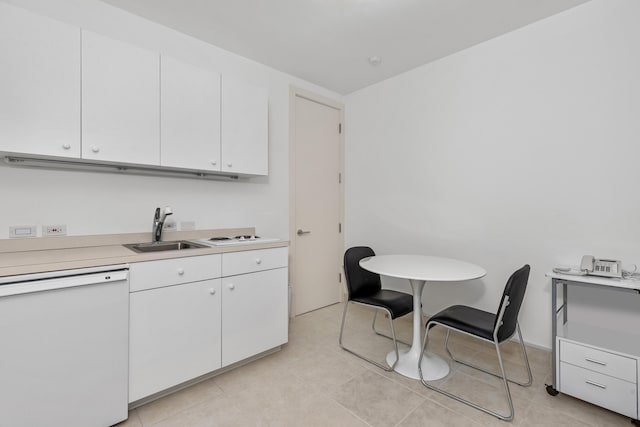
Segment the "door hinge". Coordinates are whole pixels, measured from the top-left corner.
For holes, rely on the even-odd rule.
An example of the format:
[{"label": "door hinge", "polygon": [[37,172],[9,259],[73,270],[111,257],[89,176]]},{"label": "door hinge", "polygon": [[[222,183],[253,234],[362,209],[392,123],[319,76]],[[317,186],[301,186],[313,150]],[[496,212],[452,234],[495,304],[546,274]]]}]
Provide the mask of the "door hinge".
[{"label": "door hinge", "polygon": [[343,174],[339,173],[339,177],[338,182],[341,183],[342,183],[342,175]]},{"label": "door hinge", "polygon": [[339,233],[343,232],[342,231],[342,227],[341,223],[338,224],[339,226],[338,225]]},{"label": "door hinge", "polygon": [[338,128],[339,134],[343,133],[342,132],[342,125],[340,122]]}]

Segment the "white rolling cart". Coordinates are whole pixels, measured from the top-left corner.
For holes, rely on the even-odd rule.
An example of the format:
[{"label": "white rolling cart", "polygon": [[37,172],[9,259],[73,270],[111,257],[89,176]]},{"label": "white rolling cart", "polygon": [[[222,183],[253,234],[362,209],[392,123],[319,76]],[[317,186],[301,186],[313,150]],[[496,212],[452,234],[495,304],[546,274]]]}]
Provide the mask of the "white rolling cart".
[{"label": "white rolling cart", "polygon": [[589,276],[583,276],[555,273],[546,273],[552,280],[553,382],[545,388],[552,397],[561,392],[630,417],[635,425],[640,426],[639,416],[640,398],[638,392],[640,361],[640,281]]}]

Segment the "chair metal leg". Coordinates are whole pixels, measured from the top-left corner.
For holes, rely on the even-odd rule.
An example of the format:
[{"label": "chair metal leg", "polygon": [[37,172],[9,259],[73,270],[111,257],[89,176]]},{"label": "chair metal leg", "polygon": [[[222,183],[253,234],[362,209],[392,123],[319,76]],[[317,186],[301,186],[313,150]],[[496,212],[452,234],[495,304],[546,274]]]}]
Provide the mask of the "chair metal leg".
[{"label": "chair metal leg", "polygon": [[[512,421],[514,414],[514,410],[510,392],[504,369],[500,350],[498,340],[494,339],[494,344],[497,352],[500,368],[502,374],[501,378],[504,386],[508,404],[509,404],[509,415],[504,415],[491,410],[480,405],[453,394],[433,385],[427,383],[422,372],[421,364],[419,364],[418,369],[421,381],[424,386],[428,388],[467,405],[505,421]],[[438,324],[428,323],[426,328],[423,347],[422,348],[421,357],[423,357],[428,343],[428,335],[430,326]],[[448,325],[440,325],[443,326],[448,328]]]},{"label": "chair metal leg", "polygon": [[[393,337],[387,335],[377,330],[376,331],[375,324],[378,311],[379,310],[375,310],[374,316],[372,324],[372,329],[374,333],[380,336],[393,340]],[[398,339],[397,339],[397,342],[399,342],[410,347],[412,345],[402,340]]]},{"label": "chair metal leg", "polygon": [[[344,346],[342,342],[344,328],[348,307],[351,301],[347,301],[344,308],[339,338],[339,344],[342,349],[382,369],[386,371],[392,371],[397,363],[399,359],[399,353],[398,348],[393,321],[391,314],[386,309],[382,308],[378,308],[378,309],[387,311],[391,325],[392,337],[389,338],[393,340],[396,354],[396,359],[392,366],[388,367],[364,356]],[[374,320],[375,323],[375,317]]]},{"label": "chair metal leg", "polygon": [[[533,379],[532,374],[527,355],[525,346],[522,337],[521,331],[518,323],[516,323],[519,342],[521,350],[527,371],[528,377],[528,381],[525,383],[520,382],[507,378],[507,381],[511,382],[518,385],[526,387],[531,385]],[[456,362],[464,365],[481,371],[499,378],[503,378],[498,374],[467,362],[456,359],[450,350],[448,344],[450,333],[450,329],[447,329],[447,334],[445,338],[445,349],[450,358]]]}]

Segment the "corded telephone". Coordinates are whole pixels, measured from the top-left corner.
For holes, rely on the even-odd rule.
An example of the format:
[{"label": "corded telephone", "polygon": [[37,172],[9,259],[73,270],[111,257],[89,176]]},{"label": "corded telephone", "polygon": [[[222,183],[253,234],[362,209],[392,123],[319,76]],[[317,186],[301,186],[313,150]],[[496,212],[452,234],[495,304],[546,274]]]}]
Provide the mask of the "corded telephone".
[{"label": "corded telephone", "polygon": [[585,272],[586,274],[607,277],[615,277],[619,278],[622,277],[622,272],[621,261],[613,260],[597,259],[590,255],[583,255],[580,266],[580,270]]}]

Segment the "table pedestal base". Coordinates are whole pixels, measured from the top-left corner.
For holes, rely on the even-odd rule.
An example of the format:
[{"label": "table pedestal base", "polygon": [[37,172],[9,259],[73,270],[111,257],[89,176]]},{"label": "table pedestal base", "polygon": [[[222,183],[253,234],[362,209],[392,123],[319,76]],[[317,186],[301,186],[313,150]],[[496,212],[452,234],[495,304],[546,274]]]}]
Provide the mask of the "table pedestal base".
[{"label": "table pedestal base", "polygon": [[[430,352],[425,352],[421,364],[422,372],[425,380],[428,381],[438,380],[447,376],[450,370],[448,363],[441,357]],[[421,353],[412,352],[410,348],[407,350],[399,350],[400,359],[393,370],[407,377],[415,379],[420,379],[418,368],[418,360]],[[391,351],[386,358],[387,362],[391,367],[396,359],[396,355],[395,351]]]}]

